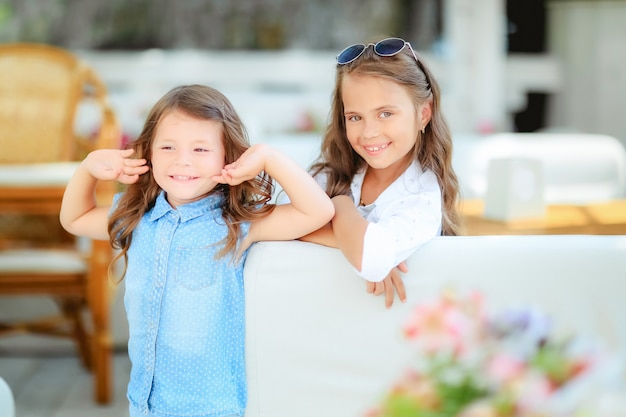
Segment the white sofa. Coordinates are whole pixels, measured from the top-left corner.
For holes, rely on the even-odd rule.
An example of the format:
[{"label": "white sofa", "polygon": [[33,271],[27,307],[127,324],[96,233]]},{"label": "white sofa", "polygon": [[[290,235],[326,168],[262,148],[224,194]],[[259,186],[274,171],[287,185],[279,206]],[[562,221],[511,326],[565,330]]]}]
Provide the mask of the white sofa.
[{"label": "white sofa", "polygon": [[438,237],[426,245],[407,261],[410,269],[404,280],[408,294],[407,304],[396,301],[391,309],[385,309],[383,299],[366,293],[364,281],[357,276],[338,250],[304,242],[261,242],[252,247],[245,268],[247,331],[247,366],[249,390],[249,404],[246,417],[363,417],[366,410],[377,404],[391,384],[399,377],[412,357],[409,345],[401,336],[401,328],[415,302],[435,296],[443,289],[479,290],[485,294],[490,308],[517,305],[538,307],[553,318],[557,329],[563,332],[575,331],[578,335],[593,338],[623,352],[626,348],[626,236],[576,236]]}]

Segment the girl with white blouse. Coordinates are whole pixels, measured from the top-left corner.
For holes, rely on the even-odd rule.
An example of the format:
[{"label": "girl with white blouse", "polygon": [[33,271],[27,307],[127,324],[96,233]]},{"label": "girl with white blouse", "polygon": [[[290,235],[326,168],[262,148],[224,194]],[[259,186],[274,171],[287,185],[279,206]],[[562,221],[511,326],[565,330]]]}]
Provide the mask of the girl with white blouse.
[{"label": "girl with white blouse", "polygon": [[376,43],[350,45],[337,56],[336,78],[329,123],[323,140],[320,158],[310,170],[334,202],[335,215],[328,225],[300,239],[339,248],[354,268],[367,282],[367,291],[379,295],[384,293],[387,307],[392,306],[395,288],[402,302],[406,297],[399,271],[406,271],[405,260],[426,242],[438,235],[456,235],[460,233],[460,218],[456,208],[459,191],[457,178],[452,167],[452,141],[449,129],[440,108],[440,89],[432,74],[408,42],[398,38],[387,38]]}]

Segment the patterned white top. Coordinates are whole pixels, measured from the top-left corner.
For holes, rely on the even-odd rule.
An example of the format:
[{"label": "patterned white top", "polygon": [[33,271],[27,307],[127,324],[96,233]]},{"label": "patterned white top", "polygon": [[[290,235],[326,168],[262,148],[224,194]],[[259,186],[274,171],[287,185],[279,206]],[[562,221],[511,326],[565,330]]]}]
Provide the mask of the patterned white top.
[{"label": "patterned white top", "polygon": [[[361,271],[355,269],[358,274],[368,281],[378,282],[384,279],[394,266],[405,260],[430,239],[441,234],[442,216],[442,193],[435,174],[430,170],[422,170],[419,164],[416,160],[407,170],[386,189],[379,196],[371,205],[359,206],[361,190],[365,174],[365,169],[355,175],[351,184],[351,192],[354,203],[360,213],[369,223],[364,237],[362,266]],[[315,177],[319,184],[325,189],[326,183],[326,174],[321,174]]]}]

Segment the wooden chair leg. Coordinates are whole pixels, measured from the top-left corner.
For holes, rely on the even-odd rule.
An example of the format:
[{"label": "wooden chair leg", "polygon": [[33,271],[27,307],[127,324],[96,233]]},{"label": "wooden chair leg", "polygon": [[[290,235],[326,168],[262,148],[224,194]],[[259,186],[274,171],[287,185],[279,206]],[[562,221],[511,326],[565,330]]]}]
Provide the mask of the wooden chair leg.
[{"label": "wooden chair leg", "polygon": [[65,317],[69,320],[71,327],[71,333],[76,345],[82,363],[85,368],[91,370],[93,366],[93,360],[92,349],[90,341],[90,336],[85,328],[82,314],[85,306],[84,300],[76,298],[64,298],[57,300]]},{"label": "wooden chair leg", "polygon": [[100,404],[106,404],[110,402],[112,397],[112,375],[111,371],[112,367],[112,345],[110,337],[101,333],[95,335],[92,340],[94,359],[93,364],[94,392],[96,402]]},{"label": "wooden chair leg", "polygon": [[93,365],[94,389],[95,401],[101,404],[110,403],[112,396],[112,339],[110,327],[110,295],[112,290],[108,276],[108,262],[111,249],[108,241],[93,241],[93,255],[89,285],[89,294],[88,299],[93,321],[93,329],[92,350],[94,357]]}]

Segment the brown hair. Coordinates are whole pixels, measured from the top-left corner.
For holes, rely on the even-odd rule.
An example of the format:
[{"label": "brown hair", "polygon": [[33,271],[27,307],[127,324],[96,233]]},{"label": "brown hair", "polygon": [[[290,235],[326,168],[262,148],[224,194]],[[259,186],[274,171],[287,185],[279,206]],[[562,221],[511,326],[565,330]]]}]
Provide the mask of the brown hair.
[{"label": "brown hair", "polygon": [[[146,158],[148,165],[151,165],[152,146],[159,123],[165,115],[175,110],[182,111],[193,117],[204,120],[221,121],[223,134],[222,142],[225,150],[225,164],[231,163],[238,159],[250,146],[244,125],[228,99],[218,91],[210,87],[199,85],[188,85],[174,88],[164,95],[150,110],[140,135],[130,146],[134,149],[133,158]],[[223,243],[223,247],[216,256],[222,257],[229,253],[235,254],[242,221],[252,221],[268,214],[275,207],[269,203],[273,189],[272,180],[267,174],[262,173],[255,178],[237,185],[217,184],[211,192],[223,194],[222,217],[228,228],[228,234],[224,240],[216,243]],[[120,251],[113,262],[124,258],[124,269],[121,279],[125,276],[128,252],[132,239],[132,233],[142,219],[143,215],[153,207],[161,190],[151,174],[141,175],[137,182],[128,186],[125,193],[121,196],[109,219],[108,229],[112,246]]]},{"label": "brown hair", "polygon": [[404,87],[413,100],[416,111],[422,105],[431,100],[432,117],[423,134],[419,132],[412,154],[422,168],[432,170],[436,176],[442,190],[443,207],[442,235],[457,235],[461,233],[460,217],[457,208],[457,200],[459,196],[459,184],[452,166],[452,138],[446,121],[440,109],[440,89],[432,74],[416,52],[417,62],[407,45],[401,52],[393,56],[381,57],[368,46],[359,58],[345,65],[337,65],[336,81],[331,105],[330,120],[323,137],[320,160],[312,165],[312,174],[316,175],[323,171],[327,176],[327,192],[330,197],[348,193],[353,176],[367,163],[352,148],[346,135],[344,109],[342,99],[342,82],[345,74],[357,74],[382,78],[395,82]]}]

